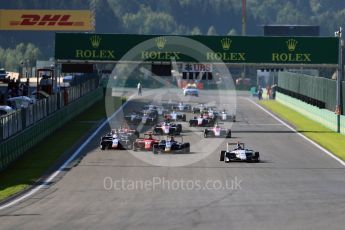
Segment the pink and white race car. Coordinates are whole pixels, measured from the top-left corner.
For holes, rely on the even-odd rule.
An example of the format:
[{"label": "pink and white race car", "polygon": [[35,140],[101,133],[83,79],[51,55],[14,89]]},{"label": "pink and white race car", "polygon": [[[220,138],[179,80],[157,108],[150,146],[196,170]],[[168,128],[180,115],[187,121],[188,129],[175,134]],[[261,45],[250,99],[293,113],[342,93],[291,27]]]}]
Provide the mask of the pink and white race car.
[{"label": "pink and white race car", "polygon": [[212,137],[216,137],[231,138],[231,129],[229,129],[221,128],[217,123],[215,126],[209,129],[205,129],[204,132],[204,137],[207,138]]}]

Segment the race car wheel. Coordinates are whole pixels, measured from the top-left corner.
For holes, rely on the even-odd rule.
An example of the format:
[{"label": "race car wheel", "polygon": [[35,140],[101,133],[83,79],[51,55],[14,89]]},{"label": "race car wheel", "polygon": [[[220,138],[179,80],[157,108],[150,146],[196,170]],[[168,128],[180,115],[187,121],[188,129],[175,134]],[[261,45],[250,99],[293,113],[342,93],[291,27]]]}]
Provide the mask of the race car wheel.
[{"label": "race car wheel", "polygon": [[225,157],[226,151],[221,151],[220,156],[220,161],[224,161]]},{"label": "race car wheel", "polygon": [[180,132],[182,131],[182,126],[183,125],[179,124],[177,126],[177,131]]},{"label": "race car wheel", "polygon": [[153,132],[154,135],[163,135],[163,133],[162,129],[156,128],[158,129],[154,129]]},{"label": "race car wheel", "polygon": [[190,146],[189,146],[185,148],[185,153],[190,153]]},{"label": "race car wheel", "polygon": [[255,162],[259,162],[260,161],[260,157],[259,152],[255,152],[254,155],[254,157],[253,158]]},{"label": "race car wheel", "polygon": [[190,143],[184,143],[183,145],[182,143],[181,150],[182,148],[182,153],[190,153]]},{"label": "race car wheel", "polygon": [[135,131],[134,134],[136,137],[137,138],[139,138],[140,135],[138,131]]},{"label": "race car wheel", "polygon": [[133,145],[128,145],[128,147],[127,145],[125,149],[128,150],[132,150],[133,149]]},{"label": "race car wheel", "polygon": [[231,131],[228,131],[227,136],[226,134],[226,138],[231,138]]},{"label": "race car wheel", "polygon": [[100,149],[101,147],[101,150],[105,150],[106,148],[106,146],[105,145],[101,145]]},{"label": "race car wheel", "polygon": [[153,152],[154,154],[158,154],[159,152],[158,146],[154,145],[153,148]]},{"label": "race car wheel", "polygon": [[186,115],[183,115],[182,120],[183,121],[185,122],[186,120]]}]

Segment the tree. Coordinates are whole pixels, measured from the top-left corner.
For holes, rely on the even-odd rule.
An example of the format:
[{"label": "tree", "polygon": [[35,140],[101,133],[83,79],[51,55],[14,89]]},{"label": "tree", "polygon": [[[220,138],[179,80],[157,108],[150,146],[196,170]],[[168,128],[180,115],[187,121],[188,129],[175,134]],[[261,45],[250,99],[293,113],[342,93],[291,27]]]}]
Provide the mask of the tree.
[{"label": "tree", "polygon": [[210,26],[208,30],[207,35],[217,35],[217,33],[215,28],[212,24],[212,26]]},{"label": "tree", "polygon": [[237,29],[232,28],[227,34],[227,35],[232,36],[237,36],[238,34],[236,30]]},{"label": "tree", "polygon": [[284,7],[281,8],[278,12],[276,16],[276,23],[281,24],[305,24],[308,22],[308,18],[305,17],[299,10],[294,7],[292,3],[288,2],[287,2]]},{"label": "tree", "polygon": [[17,71],[19,66],[22,61],[28,61],[29,66],[34,66],[38,58],[42,57],[42,54],[39,48],[33,44],[29,43],[29,44],[20,43],[13,49],[9,49],[11,48],[4,49],[0,47],[0,66],[6,68],[6,70],[13,71]]},{"label": "tree", "polygon": [[199,30],[199,26],[198,28],[197,26],[193,28],[190,33],[192,35],[201,35],[202,33],[200,29]]},{"label": "tree", "polygon": [[137,33],[142,34],[157,34],[161,33],[168,34],[174,33],[178,29],[178,25],[176,23],[174,19],[171,15],[164,12],[155,12],[149,7],[141,5],[140,10],[136,13],[126,13],[122,18],[125,30],[125,32]]}]

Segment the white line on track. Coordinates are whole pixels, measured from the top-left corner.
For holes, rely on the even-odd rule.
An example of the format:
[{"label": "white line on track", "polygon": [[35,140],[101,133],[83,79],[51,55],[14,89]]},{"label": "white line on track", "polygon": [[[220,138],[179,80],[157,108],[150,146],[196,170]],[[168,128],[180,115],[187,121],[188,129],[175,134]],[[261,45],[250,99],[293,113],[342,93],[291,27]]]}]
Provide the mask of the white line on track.
[{"label": "white line on track", "polygon": [[268,123],[266,124],[262,123],[256,124],[258,123],[250,123],[246,124],[248,123],[245,123],[241,124],[236,124],[236,126],[283,126],[283,124],[279,123]]},{"label": "white line on track", "polygon": [[293,131],[298,135],[313,145],[337,161],[342,165],[345,166],[345,162],[336,156],[332,153],[321,146],[312,140],[300,133],[295,129],[282,120],[266,109],[251,99],[247,98],[246,98],[248,101],[255,105],[262,110],[281,123],[288,128]]},{"label": "white line on track", "polygon": [[2,210],[10,207],[24,200],[38,192],[40,190],[48,186],[50,182],[65,169],[81,152],[97,134],[110,120],[116,116],[118,112],[122,110],[122,109],[135,95],[136,94],[132,94],[125,103],[121,106],[106,120],[90,135],[87,139],[70,157],[52,174],[44,181],[39,185],[34,187],[29,190],[24,194],[13,200],[0,206],[0,210]]}]

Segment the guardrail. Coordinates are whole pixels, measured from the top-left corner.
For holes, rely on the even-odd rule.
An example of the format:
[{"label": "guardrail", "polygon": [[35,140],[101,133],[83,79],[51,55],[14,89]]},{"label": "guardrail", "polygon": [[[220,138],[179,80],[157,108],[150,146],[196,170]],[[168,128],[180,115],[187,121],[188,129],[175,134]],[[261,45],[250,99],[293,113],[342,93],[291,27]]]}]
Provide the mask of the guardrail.
[{"label": "guardrail", "polygon": [[29,127],[36,124],[37,122],[62,108],[67,105],[77,100],[98,87],[98,83],[96,79],[91,79],[79,85],[68,88],[66,88],[62,91],[54,95],[52,95],[47,98],[39,100],[34,104],[10,114],[9,115],[0,117],[0,143],[5,140]]},{"label": "guardrail", "polygon": [[[326,109],[320,109],[317,107],[304,102],[294,98],[281,93],[277,92],[276,96],[276,100],[281,103],[302,114],[310,119],[315,121],[325,126],[334,131],[337,131],[337,115],[333,112]],[[341,114],[341,127],[340,129],[341,133],[345,134],[345,116]]]},{"label": "guardrail", "polygon": [[[26,151],[38,143],[46,137],[50,135],[56,130],[61,127],[67,122],[91,106],[97,101],[101,99],[103,95],[101,87],[84,94],[84,96],[69,104],[69,105],[57,110],[49,115],[41,119],[36,122],[15,135],[1,142],[0,147],[0,171],[4,169],[11,163],[19,157]],[[18,126],[19,124],[22,122],[18,122]]]}]

